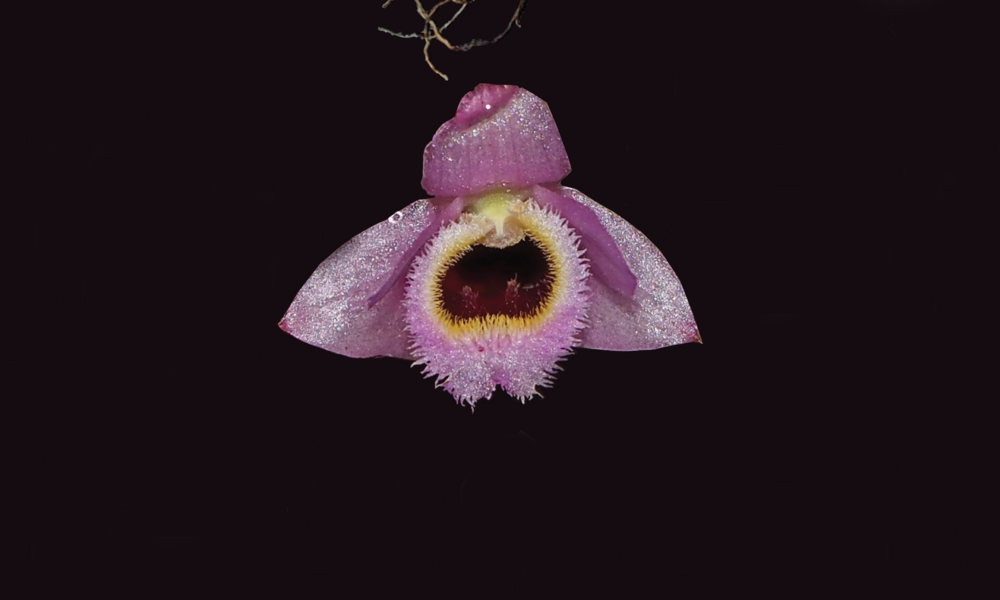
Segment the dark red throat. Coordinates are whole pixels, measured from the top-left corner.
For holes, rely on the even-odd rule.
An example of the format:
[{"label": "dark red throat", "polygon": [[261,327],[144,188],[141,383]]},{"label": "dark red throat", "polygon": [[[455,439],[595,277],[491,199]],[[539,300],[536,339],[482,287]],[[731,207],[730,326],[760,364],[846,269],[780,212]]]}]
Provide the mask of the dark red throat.
[{"label": "dark red throat", "polygon": [[484,317],[488,315],[529,316],[536,313],[551,293],[553,276],[545,254],[529,237],[512,246],[500,249],[476,245],[448,269],[441,283],[444,308],[455,317],[462,318]]}]

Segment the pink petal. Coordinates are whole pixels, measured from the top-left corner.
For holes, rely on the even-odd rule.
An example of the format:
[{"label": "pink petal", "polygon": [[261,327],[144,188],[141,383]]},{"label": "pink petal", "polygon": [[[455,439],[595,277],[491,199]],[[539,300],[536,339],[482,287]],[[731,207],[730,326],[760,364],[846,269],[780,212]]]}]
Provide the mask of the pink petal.
[{"label": "pink petal", "polygon": [[581,345],[586,348],[621,351],[654,349],[684,343],[701,341],[695,321],[681,283],[662,254],[651,241],[625,220],[575,189],[560,187],[562,192],[593,211],[603,227],[614,240],[630,269],[637,279],[637,287],[631,300],[611,289],[601,278],[590,278],[591,295],[588,313],[590,325],[580,333]]},{"label": "pink petal", "polygon": [[442,125],[424,151],[423,188],[434,196],[458,196],[475,194],[492,188],[524,188],[535,184],[558,182],[570,172],[570,164],[560,136],[547,104],[535,95],[517,87],[482,84],[462,99],[455,117]]},{"label": "pink petal", "polygon": [[466,204],[463,198],[455,198],[443,206],[434,200],[431,201],[435,208],[434,217],[412,243],[402,257],[398,260],[392,273],[385,280],[383,284],[368,300],[368,308],[374,307],[405,275],[409,270],[413,259],[426,244],[438,231],[442,226],[458,218]]},{"label": "pink petal", "polygon": [[[636,289],[637,281],[616,244],[594,212],[582,204],[565,195],[542,186],[535,186],[532,191],[534,199],[542,206],[548,207],[565,218],[581,237],[580,245],[585,251],[593,276],[599,279],[608,287],[627,297],[632,297]],[[559,190],[569,190],[560,186]]]},{"label": "pink petal", "polygon": [[439,217],[431,201],[420,200],[411,204],[388,219],[370,228],[348,241],[321,264],[300,291],[279,324],[284,331],[305,342],[342,355],[359,358],[378,356],[388,356],[411,359],[403,305],[406,277],[399,278],[386,293],[383,301],[369,309],[368,300],[397,269],[424,230]]}]

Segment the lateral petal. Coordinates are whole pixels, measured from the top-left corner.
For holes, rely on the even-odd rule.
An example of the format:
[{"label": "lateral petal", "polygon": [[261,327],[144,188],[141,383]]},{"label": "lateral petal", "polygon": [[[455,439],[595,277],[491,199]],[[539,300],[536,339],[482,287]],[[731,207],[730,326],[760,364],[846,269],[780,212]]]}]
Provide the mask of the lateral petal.
[{"label": "lateral petal", "polygon": [[299,292],[279,324],[284,331],[305,342],[332,352],[356,358],[384,356],[412,359],[406,330],[405,313],[402,302],[405,293],[406,277],[400,277],[385,294],[381,301],[369,308],[368,301],[406,258],[420,235],[439,214],[430,200],[419,200],[351,239],[321,263]]},{"label": "lateral petal", "polygon": [[658,248],[644,235],[624,219],[575,189],[562,187],[562,191],[594,212],[605,230],[610,234],[638,282],[633,298],[627,298],[616,292],[599,278],[591,278],[591,303],[588,311],[589,327],[580,332],[581,346],[592,349],[621,351],[646,350],[691,342],[702,342],[687,298],[680,281]]},{"label": "lateral petal", "polygon": [[543,186],[533,186],[532,195],[540,205],[548,207],[565,218],[581,237],[580,245],[586,251],[593,276],[599,279],[608,287],[627,297],[632,297],[636,289],[637,281],[616,244],[595,213],[585,205],[560,192],[569,189],[559,186],[556,191]]},{"label": "lateral petal", "polygon": [[459,197],[453,199],[442,205],[434,199],[430,201],[436,208],[433,217],[412,243],[406,252],[397,262],[390,276],[386,277],[382,285],[368,300],[368,308],[374,307],[400,280],[404,278],[410,267],[412,260],[437,233],[442,226],[458,218],[465,205],[465,199]]}]

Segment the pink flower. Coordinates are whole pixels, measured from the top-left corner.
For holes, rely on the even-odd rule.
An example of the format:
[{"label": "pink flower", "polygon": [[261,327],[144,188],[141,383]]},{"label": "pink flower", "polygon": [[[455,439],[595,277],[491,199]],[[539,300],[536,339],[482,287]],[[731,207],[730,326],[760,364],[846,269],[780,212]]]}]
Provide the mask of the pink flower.
[{"label": "pink flower", "polygon": [[575,347],[622,351],[651,349],[701,340],[681,284],[660,251],[628,222],[576,190],[559,184],[570,171],[570,163],[546,102],[519,87],[482,84],[463,98],[454,118],[441,126],[424,152],[423,188],[434,197],[413,203],[347,242],[319,266],[298,294],[278,326],[296,338],[335,353],[353,357],[392,356],[415,361],[461,404],[489,398],[497,385],[523,402],[551,383],[558,364]]}]

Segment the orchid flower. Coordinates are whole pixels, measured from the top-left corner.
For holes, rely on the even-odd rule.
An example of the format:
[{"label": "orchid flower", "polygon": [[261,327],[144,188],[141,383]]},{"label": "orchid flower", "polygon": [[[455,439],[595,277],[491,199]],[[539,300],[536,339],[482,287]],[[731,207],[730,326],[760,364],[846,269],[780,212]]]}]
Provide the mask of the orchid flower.
[{"label": "orchid flower", "polygon": [[702,340],[680,282],[659,250],[627,221],[578,191],[559,184],[570,173],[570,163],[547,103],[517,86],[481,84],[463,98],[454,118],[442,125],[424,151],[422,187],[434,197],[416,201],[348,241],[321,264],[300,291],[279,324],[284,331],[309,344],[349,357],[391,356],[411,360],[462,404],[490,398],[497,385],[523,402],[552,384],[558,364],[575,347],[620,351],[643,350]]}]

